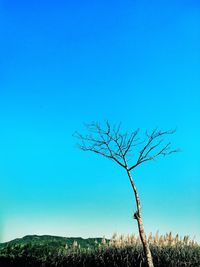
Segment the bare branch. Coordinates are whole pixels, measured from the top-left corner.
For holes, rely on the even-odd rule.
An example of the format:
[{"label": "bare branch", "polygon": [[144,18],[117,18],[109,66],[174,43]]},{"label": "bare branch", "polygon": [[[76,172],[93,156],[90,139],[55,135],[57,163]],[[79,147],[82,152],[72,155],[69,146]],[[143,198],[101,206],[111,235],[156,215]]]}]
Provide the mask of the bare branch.
[{"label": "bare branch", "polygon": [[[142,163],[147,161],[152,160],[161,155],[165,156],[178,151],[179,150],[171,150],[170,143],[162,146],[164,139],[159,139],[165,135],[173,134],[175,132],[174,130],[166,131],[161,131],[154,129],[150,134],[146,131],[146,140],[142,140],[138,137],[139,129],[136,130],[130,133],[121,133],[121,124],[113,126],[112,127],[108,121],[106,121],[104,129],[98,122],[93,122],[89,124],[85,124],[86,128],[90,135],[82,135],[77,132],[73,135],[80,140],[79,148],[84,151],[90,151],[108,158],[113,160],[117,163],[122,167],[130,171]],[[128,163],[130,156],[130,152],[134,151],[134,147],[143,145],[140,150],[135,164],[128,168]],[[134,154],[136,154],[136,150]]]},{"label": "bare branch", "polygon": [[169,150],[171,149],[170,147],[171,143],[169,143],[163,146],[161,146],[164,140],[162,139],[158,141],[155,143],[156,140],[164,135],[169,135],[175,133],[175,130],[163,131],[159,131],[156,129],[154,129],[151,134],[148,134],[148,132],[146,132],[147,140],[146,139],[146,144],[139,153],[139,155],[136,164],[132,165],[129,169],[130,171],[142,163],[150,160],[154,160],[157,157],[161,155],[165,156],[179,151],[178,149],[173,150]]}]

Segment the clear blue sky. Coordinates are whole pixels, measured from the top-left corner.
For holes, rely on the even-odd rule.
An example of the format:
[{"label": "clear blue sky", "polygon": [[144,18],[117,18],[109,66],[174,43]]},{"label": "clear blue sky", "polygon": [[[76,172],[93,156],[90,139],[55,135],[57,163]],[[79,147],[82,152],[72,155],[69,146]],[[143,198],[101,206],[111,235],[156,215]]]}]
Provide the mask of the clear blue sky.
[{"label": "clear blue sky", "polygon": [[135,205],[128,179],[120,168],[110,161],[99,156],[79,151],[72,135],[75,130],[83,131],[83,122],[110,120],[113,124],[121,121],[124,129],[130,131],[139,127],[143,131],[157,127],[162,129],[177,128],[177,133],[170,138],[175,147],[180,147],[182,152],[144,165],[138,168],[134,176],[141,198],[145,225],[148,232],[158,230],[162,233],[169,232],[192,235],[200,241],[200,141],[199,106],[200,96],[200,1],[132,1],[29,1],[0,0],[0,179],[1,183],[0,206],[0,234],[1,242],[28,234],[51,234],[67,236],[111,236],[113,232],[124,233],[137,233],[137,226],[132,217]]}]

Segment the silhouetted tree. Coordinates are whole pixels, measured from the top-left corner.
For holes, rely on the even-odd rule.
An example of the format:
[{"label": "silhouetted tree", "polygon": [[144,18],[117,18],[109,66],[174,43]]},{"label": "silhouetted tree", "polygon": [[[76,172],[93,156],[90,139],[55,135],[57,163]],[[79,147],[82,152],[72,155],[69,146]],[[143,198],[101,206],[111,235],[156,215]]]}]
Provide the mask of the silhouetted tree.
[{"label": "silhouetted tree", "polygon": [[[124,169],[130,181],[134,194],[137,208],[135,212],[133,217],[137,220],[139,234],[143,247],[144,253],[148,267],[154,267],[152,257],[147,238],[145,232],[143,224],[140,199],[138,193],[136,186],[131,173],[138,166],[145,162],[153,160],[160,156],[165,156],[178,151],[176,150],[171,150],[170,143],[164,144],[164,136],[173,134],[176,131],[172,130],[166,131],[162,131],[155,129],[150,133],[146,132],[144,141],[138,137],[139,129],[134,131],[130,133],[121,133],[121,125],[115,126],[111,126],[109,122],[107,121],[104,128],[98,123],[94,122],[90,124],[86,124],[86,127],[89,132],[89,135],[83,135],[77,132],[75,134],[76,137],[80,139],[79,148],[84,151],[90,151],[103,156],[114,161]],[[132,158],[133,163],[129,162]],[[139,147],[139,151],[135,149]]]}]

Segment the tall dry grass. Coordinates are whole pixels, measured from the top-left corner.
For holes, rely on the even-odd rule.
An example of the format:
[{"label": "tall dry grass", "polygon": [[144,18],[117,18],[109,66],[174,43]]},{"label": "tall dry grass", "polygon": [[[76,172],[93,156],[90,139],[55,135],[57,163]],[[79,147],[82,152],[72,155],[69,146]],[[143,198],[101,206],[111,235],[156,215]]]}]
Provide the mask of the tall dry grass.
[{"label": "tall dry grass", "polygon": [[[171,232],[164,235],[159,235],[159,234],[158,230],[154,236],[151,232],[147,237],[149,244],[157,246],[198,246],[198,242],[191,238],[187,235],[182,237],[177,234],[173,236]],[[133,234],[134,235],[118,235],[116,232],[108,242],[104,237],[101,242],[100,246],[112,246],[116,247],[121,248],[128,246],[134,246],[141,245],[140,237]]]}]

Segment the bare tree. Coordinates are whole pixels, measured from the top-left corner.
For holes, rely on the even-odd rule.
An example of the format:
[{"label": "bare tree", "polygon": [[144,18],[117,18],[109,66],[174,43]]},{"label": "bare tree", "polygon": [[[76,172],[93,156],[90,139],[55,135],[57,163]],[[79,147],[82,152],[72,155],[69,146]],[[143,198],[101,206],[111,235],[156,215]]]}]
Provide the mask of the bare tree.
[{"label": "bare tree", "polygon": [[171,143],[164,143],[164,136],[173,134],[176,131],[172,130],[166,131],[162,131],[155,129],[150,133],[146,132],[144,141],[138,137],[139,129],[134,131],[130,133],[121,133],[121,125],[115,126],[111,126],[108,120],[103,128],[99,123],[95,122],[86,125],[87,130],[89,131],[89,135],[82,135],[76,132],[75,136],[80,139],[79,148],[84,151],[90,151],[103,156],[114,161],[124,169],[130,181],[134,194],[137,208],[133,216],[136,220],[138,225],[139,234],[143,247],[145,257],[148,267],[154,267],[151,253],[147,239],[144,229],[141,210],[141,205],[140,200],[136,186],[131,173],[136,167],[145,162],[153,160],[160,156],[165,156],[178,151],[171,149]]}]

